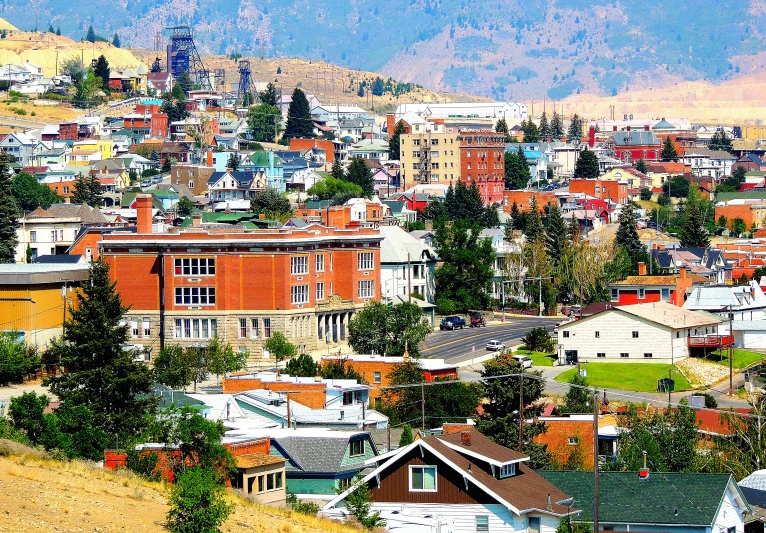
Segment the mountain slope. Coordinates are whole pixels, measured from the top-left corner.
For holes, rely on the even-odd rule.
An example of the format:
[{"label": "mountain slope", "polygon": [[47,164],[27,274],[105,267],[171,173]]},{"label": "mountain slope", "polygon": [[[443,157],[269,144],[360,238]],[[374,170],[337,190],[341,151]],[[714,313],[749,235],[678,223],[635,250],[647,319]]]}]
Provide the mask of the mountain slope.
[{"label": "mountain slope", "polygon": [[256,56],[288,56],[327,61],[355,69],[378,70],[403,81],[412,81],[436,90],[461,91],[504,99],[548,98],[559,99],[579,91],[613,95],[638,86],[683,80],[727,80],[741,73],[758,73],[765,67],[747,60],[765,48],[763,31],[766,21],[765,0],[692,0],[671,3],[658,0],[421,0],[265,0],[261,2],[250,0],[91,0],[82,3],[65,0],[3,0],[0,14],[22,29],[50,23],[79,38],[91,23],[99,34],[110,36],[117,30],[123,43],[152,48],[155,34],[167,25],[190,24],[195,28],[199,48],[212,53],[240,52]]}]

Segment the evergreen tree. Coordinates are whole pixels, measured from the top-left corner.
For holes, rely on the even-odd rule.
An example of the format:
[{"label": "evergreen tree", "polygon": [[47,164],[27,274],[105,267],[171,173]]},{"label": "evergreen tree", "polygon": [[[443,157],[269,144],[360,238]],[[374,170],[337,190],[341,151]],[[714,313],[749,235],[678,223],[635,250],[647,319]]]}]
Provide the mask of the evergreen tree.
[{"label": "evergreen tree", "polygon": [[531,119],[525,122],[521,123],[524,124],[523,130],[524,134],[523,142],[528,143],[534,143],[540,141],[540,134],[538,128]]},{"label": "evergreen tree", "polygon": [[280,108],[266,103],[263,103],[249,108],[245,119],[250,130],[251,138],[258,142],[276,142],[278,136],[282,129],[282,118]]},{"label": "evergreen tree", "polygon": [[638,274],[638,262],[647,262],[649,258],[646,247],[640,241],[636,227],[636,218],[634,213],[632,204],[627,204],[623,208],[618,229],[616,233],[615,243],[626,251],[631,261],[631,273]]},{"label": "evergreen tree", "polygon": [[314,127],[309,103],[304,93],[300,88],[296,88],[293,92],[291,102],[288,109],[287,123],[284,135],[285,139],[300,138],[313,138],[314,134],[313,131]]},{"label": "evergreen tree", "polygon": [[337,158],[332,165],[331,172],[331,176],[338,180],[345,181],[346,177],[345,172],[341,163]]},{"label": "evergreen tree", "polygon": [[100,55],[97,60],[97,62],[94,71],[96,77],[100,78],[102,82],[102,88],[106,91],[109,87],[110,69],[108,61],[104,55]]},{"label": "evergreen tree", "polygon": [[678,157],[677,151],[669,135],[663,143],[661,153],[661,161],[666,162],[677,161]]},{"label": "evergreen tree", "polygon": [[504,135],[505,142],[510,142],[510,135],[508,125],[504,117],[498,120],[495,126],[495,132],[499,133],[503,133]]},{"label": "evergreen tree", "polygon": [[85,202],[92,207],[97,209],[103,206],[103,198],[104,188],[98,177],[95,173],[91,173],[87,180],[88,200]]},{"label": "evergreen tree", "polygon": [[128,436],[139,434],[147,422],[147,417],[154,412],[156,401],[152,394],[153,373],[149,367],[133,361],[134,355],[122,347],[128,340],[128,333],[123,318],[127,310],[116,290],[116,282],[110,281],[108,264],[101,260],[92,263],[88,282],[84,283],[76,297],[76,304],[70,307],[70,319],[66,321],[62,338],[54,343],[50,349],[53,356],[66,371],[50,380],[50,389],[62,402],[71,401],[73,405],[87,407],[93,414],[95,424],[112,435]]},{"label": "evergreen tree", "polygon": [[55,33],[55,31],[52,25],[53,24],[49,24],[48,33]]},{"label": "evergreen tree", "polygon": [[364,196],[369,198],[373,196],[374,193],[372,172],[365,162],[365,160],[361,158],[354,158],[349,166],[345,180],[361,187]]},{"label": "evergreen tree", "polygon": [[732,154],[733,150],[731,139],[726,135],[725,130],[718,128],[715,132],[711,139],[709,143],[708,148],[712,150],[717,150],[726,151]]},{"label": "evergreen tree", "polygon": [[548,121],[546,112],[544,111],[541,116],[539,126],[539,133],[542,141],[544,141],[551,137],[551,129],[550,125]]},{"label": "evergreen tree", "polygon": [[556,140],[560,140],[564,135],[563,121],[557,111],[554,110],[550,123],[551,137]]},{"label": "evergreen tree", "polygon": [[261,103],[274,107],[279,107],[279,102],[277,90],[276,86],[273,83],[269,82],[266,87],[264,91],[258,93],[258,97]]},{"label": "evergreen tree", "polygon": [[414,438],[410,424],[405,424],[402,429],[402,432],[399,443],[399,447],[403,447],[408,445],[414,442]]},{"label": "evergreen tree", "polygon": [[566,223],[557,205],[553,205],[550,209],[546,221],[545,233],[546,239],[546,244],[548,255],[555,265],[557,264],[567,244],[569,236],[569,231]]},{"label": "evergreen tree", "polygon": [[528,242],[532,242],[543,241],[546,237],[545,231],[540,213],[540,209],[536,197],[533,197],[529,212],[526,215],[526,225],[524,231],[524,235]]},{"label": "evergreen tree", "polygon": [[89,189],[89,184],[87,179],[84,176],[80,175],[75,180],[73,193],[71,199],[72,203],[77,204],[87,204],[90,198]]},{"label": "evergreen tree", "polygon": [[529,167],[523,150],[520,145],[516,152],[505,152],[504,156],[505,160],[504,175],[505,188],[511,190],[527,188],[531,177]]},{"label": "evergreen tree", "polygon": [[405,133],[405,127],[403,122],[400,121],[395,125],[391,139],[389,139],[389,159],[391,160],[398,161],[401,157],[401,134]]},{"label": "evergreen tree", "polygon": [[61,36],[61,32],[60,27],[57,27],[56,31],[56,35],[59,36]]},{"label": "evergreen tree", "polygon": [[97,37],[94,30],[93,30],[92,26],[89,26],[86,35],[85,40],[89,42],[93,43],[96,41]]},{"label": "evergreen tree", "polygon": [[581,151],[575,166],[574,175],[574,179],[587,179],[598,178],[600,174],[598,159],[595,153],[586,148]]},{"label": "evergreen tree", "polygon": [[647,171],[647,165],[644,159],[640,159],[635,163],[635,168],[637,171],[645,174]]},{"label": "evergreen tree", "polygon": [[121,47],[121,44],[120,39],[117,33],[115,33],[113,37],[112,44],[114,47],[119,48]]},{"label": "evergreen tree", "polygon": [[581,140],[582,136],[582,121],[578,114],[574,114],[571,120],[567,135],[569,143],[574,144],[579,144]]},{"label": "evergreen tree", "polygon": [[592,408],[593,394],[591,390],[587,388],[588,385],[587,378],[575,374],[569,382],[570,386],[568,391],[565,396],[562,411],[566,413],[592,413]]},{"label": "evergreen tree", "polygon": [[237,153],[236,152],[232,152],[229,156],[227,160],[227,168],[229,168],[233,170],[233,171],[237,171],[239,167],[239,157]]},{"label": "evergreen tree", "polygon": [[683,247],[698,247],[705,248],[709,246],[710,242],[699,207],[696,202],[690,202],[687,209],[686,220],[680,232],[680,245]]}]

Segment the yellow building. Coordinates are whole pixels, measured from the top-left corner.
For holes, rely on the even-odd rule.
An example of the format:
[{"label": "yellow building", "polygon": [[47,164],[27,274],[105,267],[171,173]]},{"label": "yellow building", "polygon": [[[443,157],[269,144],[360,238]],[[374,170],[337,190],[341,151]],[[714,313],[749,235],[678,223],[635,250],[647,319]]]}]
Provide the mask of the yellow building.
[{"label": "yellow building", "polygon": [[653,178],[652,176],[643,174],[630,167],[619,167],[610,169],[598,179],[605,180],[609,180],[623,182],[627,183],[629,189],[636,189],[640,187],[650,187],[661,186],[661,183],[654,185]]},{"label": "yellow building", "polygon": [[[402,184],[405,190],[421,182],[421,164],[428,164],[430,171],[429,183],[445,184],[456,183],[460,180],[460,150],[458,140],[458,133],[427,132],[402,134],[401,138],[400,159]],[[424,154],[423,150],[428,150]]]},{"label": "yellow building", "polygon": [[74,299],[73,288],[88,279],[89,267],[88,263],[68,264],[59,264],[36,263],[32,264],[12,264],[0,265],[0,331],[19,331],[29,345],[36,345],[41,351],[47,348],[53,339],[62,335],[62,327],[65,316],[65,307],[71,304]]},{"label": "yellow building", "polygon": [[88,140],[78,141],[74,143],[73,152],[84,152],[99,151],[99,157],[95,160],[104,160],[112,158],[116,155],[116,145],[111,139],[89,139]]}]

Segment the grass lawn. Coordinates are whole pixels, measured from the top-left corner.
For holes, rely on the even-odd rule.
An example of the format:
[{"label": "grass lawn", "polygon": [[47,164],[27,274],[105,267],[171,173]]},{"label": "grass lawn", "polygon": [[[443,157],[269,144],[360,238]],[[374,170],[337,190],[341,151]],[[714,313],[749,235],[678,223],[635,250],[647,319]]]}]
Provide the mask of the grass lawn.
[{"label": "grass lawn", "polygon": [[648,210],[657,209],[660,207],[659,204],[653,201],[649,200],[641,200],[637,201],[638,205],[643,208]]},{"label": "grass lawn", "polygon": [[541,352],[530,352],[526,350],[520,349],[516,351],[515,350],[514,355],[524,355],[529,357],[532,359],[534,367],[541,366],[553,366],[557,358],[556,354],[549,354]]},{"label": "grass lawn", "polygon": [[[745,368],[755,363],[760,363],[762,359],[766,359],[766,354],[763,354],[742,349],[735,349],[732,351],[734,352],[733,363],[733,368],[738,369]],[[728,366],[729,362],[728,357],[728,350],[724,349],[724,350],[710,354],[707,356],[706,360],[721,365]]]},{"label": "grass lawn", "polygon": [[[659,379],[668,377],[668,371],[676,368],[672,365],[666,364],[618,363],[610,363],[592,362],[583,366],[587,372],[588,385],[598,388],[608,388],[641,392],[656,392],[657,384]],[[691,386],[687,379],[679,372],[675,371],[672,376],[675,381],[675,391],[689,390]],[[578,371],[575,367],[558,375],[555,379],[560,382],[569,382]]]}]

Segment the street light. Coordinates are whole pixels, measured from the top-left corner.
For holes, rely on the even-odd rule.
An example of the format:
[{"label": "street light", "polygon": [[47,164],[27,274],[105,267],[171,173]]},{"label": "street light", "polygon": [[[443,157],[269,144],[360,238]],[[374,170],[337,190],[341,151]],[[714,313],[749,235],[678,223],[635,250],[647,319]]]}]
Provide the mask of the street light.
[{"label": "street light", "polygon": [[728,315],[730,328],[729,335],[729,396],[733,396],[733,339],[734,341],[733,332],[733,324],[734,312],[729,311]]}]

